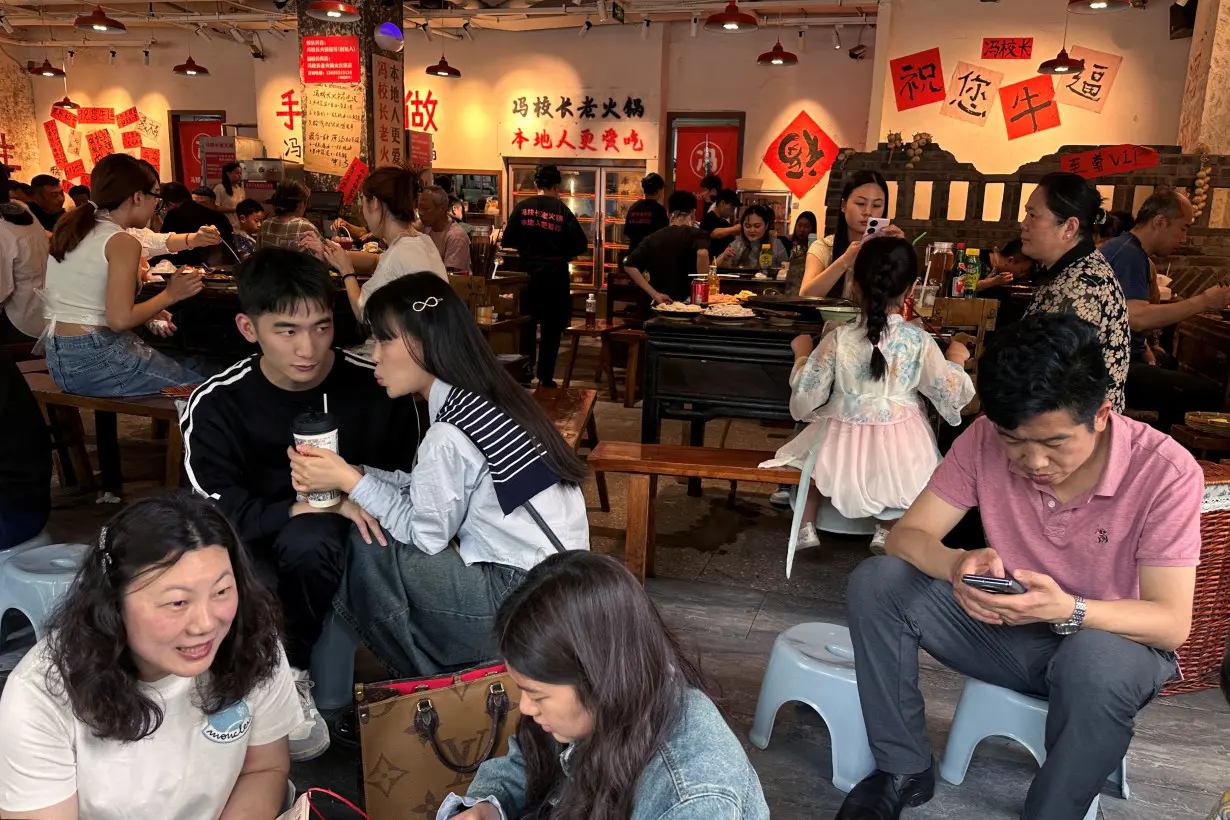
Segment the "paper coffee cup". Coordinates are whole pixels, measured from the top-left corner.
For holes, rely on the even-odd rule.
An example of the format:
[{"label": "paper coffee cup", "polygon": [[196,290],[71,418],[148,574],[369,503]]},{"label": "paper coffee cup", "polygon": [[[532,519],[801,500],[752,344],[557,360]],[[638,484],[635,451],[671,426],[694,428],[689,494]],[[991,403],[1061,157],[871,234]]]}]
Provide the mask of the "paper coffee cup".
[{"label": "paper coffee cup", "polygon": [[[335,418],[330,413],[310,411],[296,416],[292,424],[292,434],[296,445],[305,444],[338,453],[338,431]],[[325,508],[334,506],[340,502],[342,493],[338,490],[307,493],[307,501],[312,507]]]}]

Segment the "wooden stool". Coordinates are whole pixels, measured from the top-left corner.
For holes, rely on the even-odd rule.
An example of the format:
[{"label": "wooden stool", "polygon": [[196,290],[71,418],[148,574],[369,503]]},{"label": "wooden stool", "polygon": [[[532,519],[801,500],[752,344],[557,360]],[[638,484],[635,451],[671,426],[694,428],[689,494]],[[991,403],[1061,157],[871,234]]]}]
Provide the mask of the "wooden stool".
[{"label": "wooden stool", "polygon": [[1210,457],[1209,453],[1230,453],[1230,437],[1224,437],[1209,433],[1205,433],[1183,425],[1173,425],[1171,429],[1171,436],[1179,443],[1193,453],[1198,459],[1208,461],[1216,461]]},{"label": "wooden stool", "polygon": [[623,329],[627,326],[622,320],[616,319],[612,320],[598,319],[593,327],[587,327],[585,319],[573,319],[571,324],[564,332],[565,337],[571,337],[571,352],[562,387],[569,388],[578,354],[581,337],[598,337],[602,343],[599,363],[594,379],[595,383],[601,383],[604,371],[608,378],[610,397],[612,401],[618,401],[618,389],[614,376],[612,359],[610,353],[610,335],[612,331]]},{"label": "wooden stool", "polygon": [[610,341],[623,343],[627,345],[627,361],[625,369],[625,389],[624,406],[628,408],[634,407],[640,390],[639,362],[644,345],[647,339],[647,335],[643,330],[631,328],[611,331]]}]

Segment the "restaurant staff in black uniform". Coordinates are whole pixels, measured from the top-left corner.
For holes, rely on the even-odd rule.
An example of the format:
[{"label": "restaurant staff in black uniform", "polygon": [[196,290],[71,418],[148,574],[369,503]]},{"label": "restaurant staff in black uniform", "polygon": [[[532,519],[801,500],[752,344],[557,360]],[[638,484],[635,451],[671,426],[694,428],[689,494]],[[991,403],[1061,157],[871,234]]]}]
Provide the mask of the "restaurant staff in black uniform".
[{"label": "restaurant staff in black uniform", "polygon": [[537,362],[537,375],[541,386],[556,387],[553,377],[563,330],[568,326],[571,312],[569,261],[589,250],[589,240],[574,214],[558,199],[561,175],[556,166],[547,164],[537,167],[534,179],[538,194],[517,204],[510,215],[501,242],[502,246],[516,248],[530,279],[525,295],[531,320],[522,326],[521,353],[533,359],[536,330],[541,325],[541,339]]},{"label": "restaurant staff in black uniform", "polygon": [[644,197],[633,204],[625,214],[624,233],[627,242],[629,254],[637,248],[643,240],[651,234],[670,225],[670,218],[663,204],[665,183],[664,179],[657,173],[651,173],[642,180],[641,185]]}]

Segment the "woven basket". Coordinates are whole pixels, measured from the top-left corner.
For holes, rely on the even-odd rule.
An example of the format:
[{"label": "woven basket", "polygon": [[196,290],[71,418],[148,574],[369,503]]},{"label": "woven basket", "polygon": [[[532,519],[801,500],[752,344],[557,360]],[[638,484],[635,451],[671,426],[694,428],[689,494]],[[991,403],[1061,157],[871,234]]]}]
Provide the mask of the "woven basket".
[{"label": "woven basket", "polygon": [[1205,479],[1205,491],[1201,514],[1201,563],[1197,570],[1192,627],[1188,640],[1178,651],[1184,678],[1169,682],[1162,690],[1162,695],[1189,693],[1218,686],[1220,669],[1230,631],[1230,466],[1201,461]]},{"label": "woven basket", "polygon": [[1185,413],[1185,425],[1192,429],[1203,433],[1230,438],[1230,414],[1226,413],[1199,411]]}]

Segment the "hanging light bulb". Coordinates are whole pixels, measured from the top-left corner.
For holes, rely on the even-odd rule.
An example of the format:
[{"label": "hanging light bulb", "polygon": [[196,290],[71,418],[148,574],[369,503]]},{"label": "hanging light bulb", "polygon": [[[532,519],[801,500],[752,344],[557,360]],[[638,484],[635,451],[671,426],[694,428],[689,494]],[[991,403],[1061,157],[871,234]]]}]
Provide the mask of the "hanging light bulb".
[{"label": "hanging light bulb", "polygon": [[122,23],[107,16],[99,5],[90,14],[79,16],[74,20],[74,28],[83,32],[94,33],[122,34],[127,32],[126,26]]},{"label": "hanging light bulb", "polygon": [[1063,42],[1061,49],[1055,58],[1043,62],[1038,68],[1038,73],[1055,75],[1072,74],[1084,71],[1084,61],[1071,58],[1066,51],[1066,35],[1068,27],[1067,20],[1065,19]]}]

